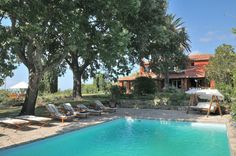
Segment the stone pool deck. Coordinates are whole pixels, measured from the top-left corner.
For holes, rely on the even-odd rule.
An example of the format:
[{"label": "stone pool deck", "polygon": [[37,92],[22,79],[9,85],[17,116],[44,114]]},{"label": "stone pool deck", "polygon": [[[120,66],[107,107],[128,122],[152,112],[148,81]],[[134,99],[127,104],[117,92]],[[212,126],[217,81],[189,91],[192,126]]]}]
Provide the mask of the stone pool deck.
[{"label": "stone pool deck", "polygon": [[127,117],[137,118],[169,120],[186,121],[196,122],[217,123],[227,124],[229,143],[230,141],[231,152],[233,156],[236,156],[236,125],[232,123],[229,115],[225,115],[222,117],[218,115],[212,115],[207,118],[206,115],[200,114],[193,114],[191,111],[189,115],[182,111],[167,110],[147,109],[135,109],[119,108],[116,113],[106,114],[102,114],[102,116],[90,116],[86,119],[79,119],[73,122],[69,122],[61,123],[58,121],[51,120],[50,125],[42,127],[35,125],[31,125],[24,128],[20,130],[17,130],[13,128],[8,128],[0,127],[0,148],[6,148],[29,142],[46,138],[52,136],[79,129],[85,127],[116,119],[122,117],[129,116]]}]

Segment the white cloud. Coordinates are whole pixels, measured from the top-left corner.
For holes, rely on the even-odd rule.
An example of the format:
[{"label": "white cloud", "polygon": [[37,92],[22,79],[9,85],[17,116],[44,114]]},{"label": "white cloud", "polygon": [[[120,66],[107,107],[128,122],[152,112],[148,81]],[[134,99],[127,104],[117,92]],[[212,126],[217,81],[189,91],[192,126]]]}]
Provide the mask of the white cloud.
[{"label": "white cloud", "polygon": [[203,53],[198,50],[193,50],[193,52],[192,50],[190,54],[201,54]]},{"label": "white cloud", "polygon": [[202,37],[204,38],[200,38],[200,42],[205,42],[206,43],[212,41],[212,38],[206,37]]},{"label": "white cloud", "polygon": [[210,32],[207,32],[204,36],[200,38],[200,42],[209,43],[207,42],[218,41],[222,41],[226,39],[227,39],[227,35],[225,34],[223,34],[218,32],[212,31],[208,31]]}]

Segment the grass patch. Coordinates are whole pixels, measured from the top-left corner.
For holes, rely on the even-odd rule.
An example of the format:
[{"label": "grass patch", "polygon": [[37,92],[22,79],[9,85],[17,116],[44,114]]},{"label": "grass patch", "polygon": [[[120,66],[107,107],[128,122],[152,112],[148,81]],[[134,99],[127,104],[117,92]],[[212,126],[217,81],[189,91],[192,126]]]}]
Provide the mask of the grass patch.
[{"label": "grass patch", "polygon": [[0,107],[0,117],[13,117],[18,115],[20,111],[20,107],[12,107],[7,106],[3,107]]}]

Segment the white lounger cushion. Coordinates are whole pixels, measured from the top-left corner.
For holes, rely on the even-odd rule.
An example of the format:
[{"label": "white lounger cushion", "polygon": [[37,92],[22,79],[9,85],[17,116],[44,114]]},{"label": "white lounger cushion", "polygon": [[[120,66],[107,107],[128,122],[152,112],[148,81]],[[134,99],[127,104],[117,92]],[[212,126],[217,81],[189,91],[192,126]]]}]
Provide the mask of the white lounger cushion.
[{"label": "white lounger cushion", "polygon": [[46,107],[50,113],[57,117],[66,117],[64,114],[60,113],[54,104],[49,104],[47,105],[46,106]]},{"label": "white lounger cushion", "polygon": [[116,110],[118,108],[113,108],[104,106],[101,102],[102,101],[97,100],[93,101],[95,102],[97,106],[101,107],[103,109],[111,109]]},{"label": "white lounger cushion", "polygon": [[86,106],[82,104],[78,104],[77,107],[81,109],[86,109],[87,111],[88,107],[86,107]]},{"label": "white lounger cushion", "polygon": [[102,111],[100,110],[89,109],[89,108],[82,104],[78,104],[77,107],[82,110],[86,111],[93,114],[100,114],[101,116]]},{"label": "white lounger cushion", "polygon": [[117,108],[113,108],[104,106],[101,102],[102,101],[96,100],[94,101],[97,106],[105,112],[116,112]]},{"label": "white lounger cushion", "polygon": [[88,117],[86,116],[89,115],[89,113],[84,113],[76,111],[74,109],[71,105],[70,103],[64,103],[63,105],[64,109],[72,113],[74,114],[72,115],[77,115],[84,116]]},{"label": "white lounger cushion", "polygon": [[[200,102],[195,106],[190,106],[191,108],[196,109],[209,109],[210,105],[210,102]],[[216,107],[216,103],[214,102],[213,102],[211,107],[211,111],[214,111]]]},{"label": "white lounger cushion", "polygon": [[72,107],[70,103],[64,103],[63,106],[66,110],[72,112],[76,112],[73,107]]},{"label": "white lounger cushion", "polygon": [[87,111],[100,112],[102,111],[98,110],[91,109],[82,104],[78,104],[77,107],[81,109],[83,109]]},{"label": "white lounger cushion", "polygon": [[25,120],[39,122],[50,121],[51,119],[52,118],[41,117],[30,115],[22,115],[24,116],[20,116],[16,117],[16,118]]},{"label": "white lounger cushion", "polygon": [[0,123],[9,124],[14,125],[25,124],[30,122],[28,121],[19,119],[9,118],[0,118]]}]

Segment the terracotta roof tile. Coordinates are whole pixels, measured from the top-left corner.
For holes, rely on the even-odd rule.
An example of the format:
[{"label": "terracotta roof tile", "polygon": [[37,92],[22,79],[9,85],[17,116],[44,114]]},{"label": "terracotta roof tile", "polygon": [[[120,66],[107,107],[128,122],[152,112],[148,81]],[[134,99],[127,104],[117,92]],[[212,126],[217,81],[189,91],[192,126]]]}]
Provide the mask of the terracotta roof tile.
[{"label": "terracotta roof tile", "polygon": [[122,77],[117,80],[119,81],[132,81],[136,79],[136,76],[125,76],[127,77]]},{"label": "terracotta roof tile", "polygon": [[183,70],[183,72],[179,73],[171,73],[169,77],[173,79],[176,78],[204,78],[205,76],[205,66],[194,66],[194,67]]},{"label": "terracotta roof tile", "polygon": [[193,55],[189,55],[189,59],[192,60],[198,61],[197,60],[199,61],[200,60],[208,60],[215,55],[211,54],[191,54]]},{"label": "terracotta roof tile", "polygon": [[[172,79],[185,78],[204,78],[205,76],[205,64],[200,64],[188,68],[178,73],[179,72],[176,72],[170,73],[169,77]],[[192,54],[194,55],[189,55],[189,58],[192,60],[197,61],[204,60],[208,60],[215,55],[211,54]],[[140,76],[144,76],[149,77],[156,79],[157,78],[162,79],[164,78],[163,75],[158,75],[152,72],[150,73],[144,73]],[[135,80],[136,76],[126,76],[128,77],[123,77],[119,78],[119,81],[131,81]]]}]

